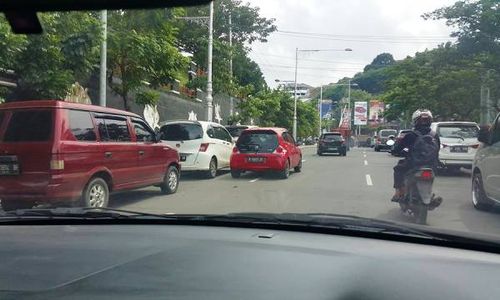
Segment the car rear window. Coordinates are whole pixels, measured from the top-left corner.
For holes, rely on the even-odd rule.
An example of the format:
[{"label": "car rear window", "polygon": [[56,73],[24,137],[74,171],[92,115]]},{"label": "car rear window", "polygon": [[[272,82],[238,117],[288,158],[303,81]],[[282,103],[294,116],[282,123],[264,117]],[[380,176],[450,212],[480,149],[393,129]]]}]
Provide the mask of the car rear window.
[{"label": "car rear window", "polygon": [[397,131],[395,130],[384,130],[380,132],[380,136],[383,137],[388,137],[392,135],[396,135],[397,133]]},{"label": "car rear window", "polygon": [[272,153],[277,148],[278,144],[278,138],[276,132],[269,130],[264,131],[249,131],[242,133],[237,142],[237,147],[241,153]]},{"label": "car rear window", "polygon": [[3,140],[7,142],[31,142],[48,141],[51,136],[53,125],[53,110],[28,110],[26,111],[13,111],[13,112],[6,130],[5,135]]},{"label": "car rear window", "polygon": [[182,141],[200,139],[203,137],[203,131],[201,125],[197,124],[169,124],[162,126],[160,130],[161,134],[161,139],[169,141]]},{"label": "car rear window", "polygon": [[474,125],[469,125],[463,124],[465,125],[439,125],[438,128],[438,133],[440,137],[449,138],[477,138],[479,131],[478,127]]},{"label": "car rear window", "polygon": [[342,140],[342,136],[338,134],[325,134],[323,138],[325,140],[329,140],[338,141]]}]

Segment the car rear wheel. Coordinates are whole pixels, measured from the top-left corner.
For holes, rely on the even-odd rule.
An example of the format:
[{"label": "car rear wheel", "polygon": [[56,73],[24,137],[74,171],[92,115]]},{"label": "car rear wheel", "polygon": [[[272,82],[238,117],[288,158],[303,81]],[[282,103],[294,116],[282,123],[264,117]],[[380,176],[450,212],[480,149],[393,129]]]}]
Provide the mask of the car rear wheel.
[{"label": "car rear wheel", "polygon": [[109,188],[107,182],[103,179],[99,177],[96,177],[91,179],[85,188],[82,197],[82,205],[85,207],[92,207],[96,208],[103,207],[107,207],[109,202]]},{"label": "car rear wheel", "polygon": [[380,148],[376,146],[375,146],[374,150],[377,152],[380,152]]},{"label": "car rear wheel", "polygon": [[481,174],[479,172],[475,172],[473,176],[472,183],[472,203],[475,208],[479,210],[486,211],[487,211],[491,210],[494,204],[493,203],[487,196],[484,190],[482,180]]},{"label": "car rear wheel", "polygon": [[317,153],[318,156],[322,156],[323,153],[322,152],[318,150]]},{"label": "car rear wheel", "polygon": [[294,171],[298,173],[301,172],[302,166],[302,157],[300,157],[299,163],[295,168],[294,166]]},{"label": "car rear wheel", "polygon": [[232,170],[231,173],[232,178],[240,178],[241,174],[241,171],[236,171]]},{"label": "car rear wheel", "polygon": [[284,168],[280,173],[280,177],[283,179],[287,179],[289,177],[290,173],[290,163],[288,159],[285,163],[285,167]]},{"label": "car rear wheel", "polygon": [[209,164],[209,168],[206,174],[206,177],[210,179],[212,179],[216,177],[217,173],[217,159],[214,157],[213,156]]},{"label": "car rear wheel", "polygon": [[20,209],[29,209],[33,208],[34,204],[34,203],[30,201],[16,200],[7,200],[3,199],[5,200],[1,200],[1,206],[4,211],[10,211]]},{"label": "car rear wheel", "polygon": [[163,181],[161,185],[160,184],[161,192],[164,194],[172,194],[176,192],[178,187],[179,181],[179,170],[174,166],[170,166],[167,170]]}]

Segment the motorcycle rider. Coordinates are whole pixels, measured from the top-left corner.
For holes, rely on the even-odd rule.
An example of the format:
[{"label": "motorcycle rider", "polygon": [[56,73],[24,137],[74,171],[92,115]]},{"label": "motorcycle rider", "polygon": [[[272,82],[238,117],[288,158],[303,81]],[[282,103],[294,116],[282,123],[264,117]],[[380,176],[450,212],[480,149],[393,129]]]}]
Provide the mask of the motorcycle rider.
[{"label": "motorcycle rider", "polygon": [[[404,185],[405,175],[408,171],[414,167],[414,165],[411,159],[411,154],[413,150],[413,147],[417,138],[416,130],[422,135],[432,135],[433,136],[439,150],[440,145],[439,137],[436,133],[432,132],[430,127],[433,119],[432,113],[426,109],[418,109],[413,113],[412,118],[413,125],[414,127],[412,132],[407,133],[399,143],[395,145],[394,153],[405,153],[406,154],[404,159],[399,160],[397,165],[394,168],[394,183],[395,193],[391,200],[398,203],[400,199],[404,197],[406,190]],[[434,164],[437,165],[438,161],[438,157],[436,154]],[[405,148],[408,149],[407,153],[404,152]]]}]

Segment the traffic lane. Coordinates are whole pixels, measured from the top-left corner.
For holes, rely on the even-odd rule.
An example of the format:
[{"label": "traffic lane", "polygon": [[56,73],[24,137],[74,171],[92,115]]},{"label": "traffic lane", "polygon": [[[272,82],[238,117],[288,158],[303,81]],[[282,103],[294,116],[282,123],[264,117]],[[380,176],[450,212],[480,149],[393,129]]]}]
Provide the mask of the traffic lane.
[{"label": "traffic lane", "polygon": [[[303,152],[303,171],[299,173],[292,172],[289,178],[285,180],[278,178],[273,174],[247,172],[237,179],[233,179],[228,173],[211,180],[205,180],[183,176],[177,194],[163,196],[155,189],[149,188],[130,193],[122,193],[111,198],[111,206],[151,212],[192,213],[266,212],[277,213],[287,212],[308,213],[331,213],[352,214],[373,217],[375,209],[382,209],[376,205],[364,203],[370,190],[366,190],[365,176],[359,151],[350,151],[346,157],[336,156],[316,156],[316,147],[304,147]],[[145,196],[140,195],[143,190],[148,191]]]},{"label": "traffic lane", "polygon": [[[496,235],[500,234],[500,208],[497,208],[490,212],[484,212],[476,210],[471,203],[471,183],[470,174],[463,172],[462,173],[446,174],[437,176],[434,181],[433,192],[437,195],[443,197],[443,202],[438,208],[428,213],[428,226],[453,230]],[[367,150],[367,154],[369,165],[374,168],[370,172],[382,174],[374,178],[374,186],[385,185],[391,192],[389,196],[392,195],[392,168],[397,162],[399,158],[395,158],[386,153],[377,153]],[[410,222],[411,218],[404,216],[396,203],[386,212],[380,214],[377,218],[402,222]],[[386,193],[377,187],[374,191],[375,198],[383,197]],[[383,170],[389,170],[390,176],[384,173]]]}]

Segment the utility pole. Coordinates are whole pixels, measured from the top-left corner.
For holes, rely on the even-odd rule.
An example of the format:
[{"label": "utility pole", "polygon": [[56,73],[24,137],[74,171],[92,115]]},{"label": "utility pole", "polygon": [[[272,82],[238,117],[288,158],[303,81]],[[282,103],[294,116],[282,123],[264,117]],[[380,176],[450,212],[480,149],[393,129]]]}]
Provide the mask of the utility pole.
[{"label": "utility pole", "polygon": [[[233,77],[233,58],[232,39],[232,13],[230,10],[229,15],[229,21],[228,19],[229,27],[229,37],[230,57],[229,64],[230,70],[230,81],[231,87],[232,89]],[[231,93],[230,96],[230,114],[232,117],[234,110],[234,106],[233,97]]]},{"label": "utility pole", "polygon": [[99,89],[99,105],[106,107],[106,84],[107,62],[107,10],[102,10],[100,15],[102,30],[102,37],[100,53],[100,68]]},{"label": "utility pole", "polygon": [[209,5],[209,27],[208,50],[208,57],[207,62],[208,60],[207,73],[207,94],[206,98],[207,106],[207,121],[211,122],[213,119],[213,99],[212,94],[213,90],[212,85],[212,62],[213,40],[213,26],[214,4],[212,0]]},{"label": "utility pole", "polygon": [[297,139],[297,84],[298,56],[298,48],[296,48],[295,68],[294,87],[294,106],[293,125],[293,135],[295,142]]},{"label": "utility pole", "polygon": [[322,99],[323,89],[323,85],[321,85],[320,88],[320,92],[319,109],[319,136],[317,137],[321,136],[322,132],[322,103],[323,97]]}]

